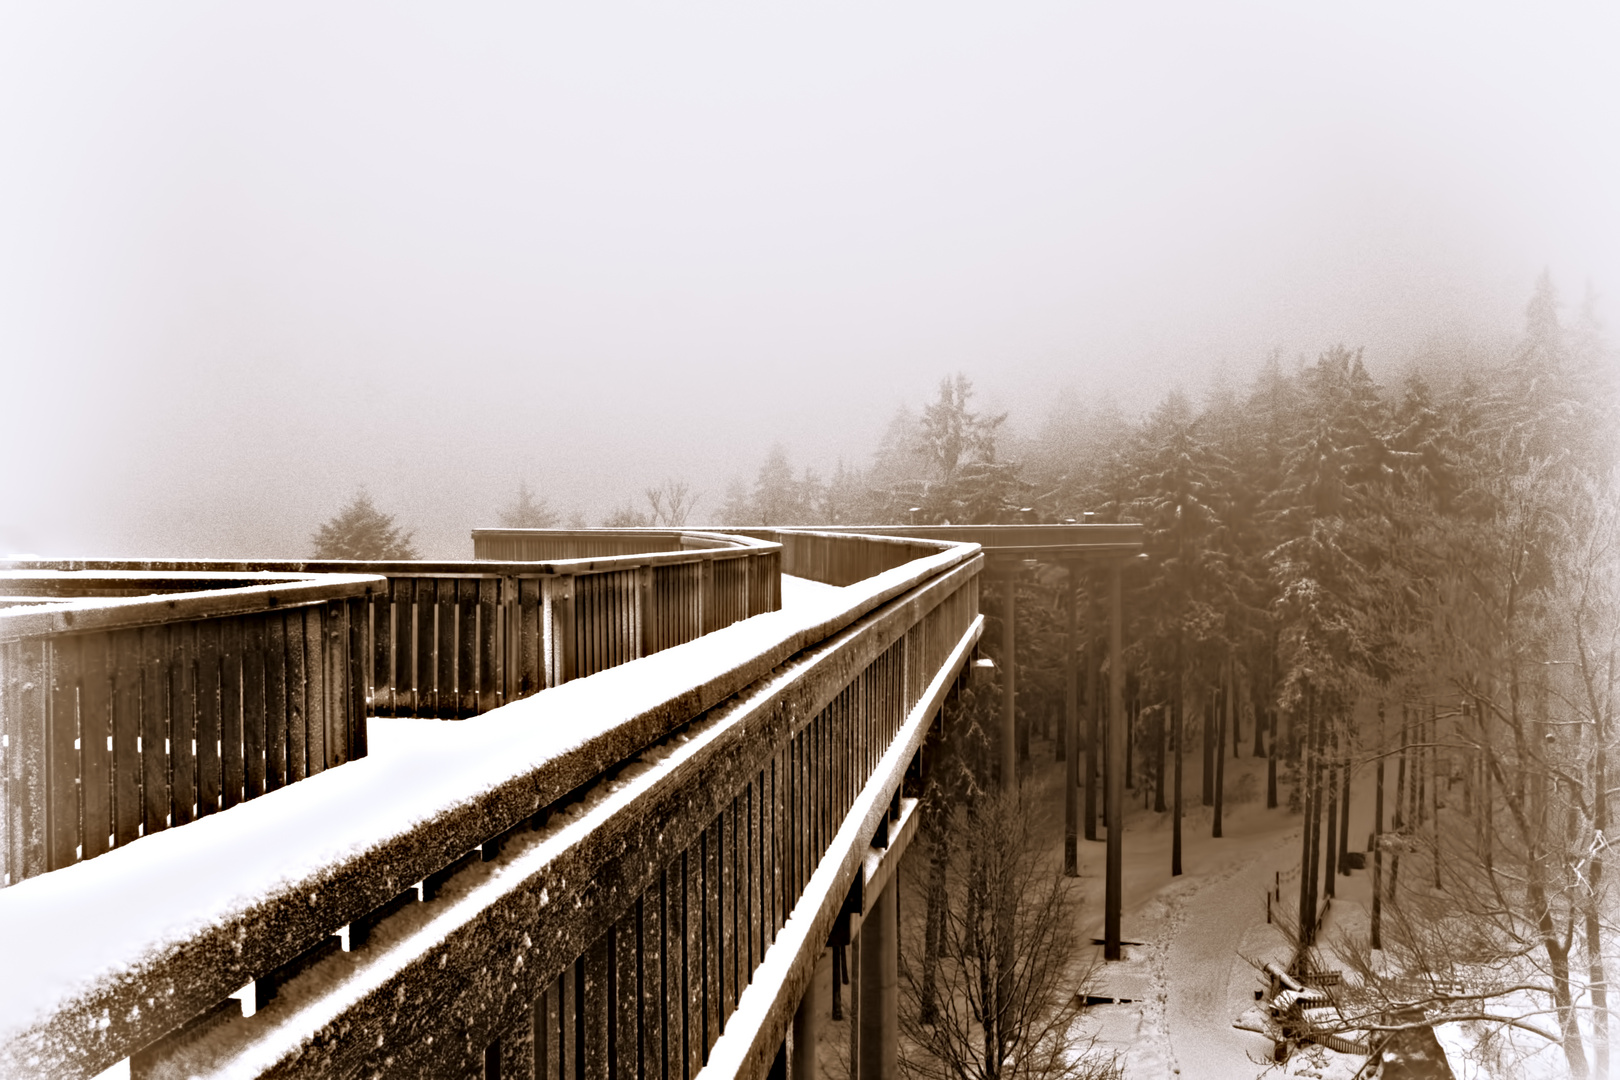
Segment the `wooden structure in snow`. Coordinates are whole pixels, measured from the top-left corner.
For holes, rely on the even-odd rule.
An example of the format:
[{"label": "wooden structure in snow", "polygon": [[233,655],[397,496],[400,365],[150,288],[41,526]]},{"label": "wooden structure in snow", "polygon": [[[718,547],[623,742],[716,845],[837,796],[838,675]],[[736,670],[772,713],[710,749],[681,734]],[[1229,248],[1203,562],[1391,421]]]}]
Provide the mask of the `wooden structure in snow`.
[{"label": "wooden structure in snow", "polygon": [[216,812],[367,754],[365,716],[467,718],[555,685],[646,656],[779,606],[779,545],[746,537],[673,530],[602,531],[551,536],[543,546],[551,561],[491,562],[173,561],[41,560],[0,563],[0,754],[0,887]]},{"label": "wooden structure in snow", "polygon": [[[916,827],[914,791],[934,731],[982,633],[978,588],[985,560],[977,544],[791,532],[740,541],[784,572],[834,586],[779,611],[781,593],[747,587],[764,611],[659,651],[608,653],[626,661],[522,695],[523,621],[503,621],[486,653],[484,591],[477,589],[473,667],[480,679],[476,713],[455,724],[430,718],[372,717],[368,755],[204,819],[0,891],[0,1076],[92,1076],[127,1056],[133,1075],[620,1077],[760,1076],[785,1070],[784,1035],[813,1028],[806,990],[831,937],[858,942],[859,1076],[894,1075],[897,862]],[[400,570],[373,577],[365,668],[374,696],[386,656],[399,712],[400,649],[378,649],[377,614],[386,595],[397,631]],[[644,633],[656,585],[638,568],[634,588],[607,588],[588,609]],[[413,677],[440,670],[443,566],[434,566],[434,664],[413,663]],[[483,709],[483,671],[498,675],[494,708]],[[496,580],[523,578],[513,564],[481,563]],[[459,665],[466,638],[450,638]]]}]

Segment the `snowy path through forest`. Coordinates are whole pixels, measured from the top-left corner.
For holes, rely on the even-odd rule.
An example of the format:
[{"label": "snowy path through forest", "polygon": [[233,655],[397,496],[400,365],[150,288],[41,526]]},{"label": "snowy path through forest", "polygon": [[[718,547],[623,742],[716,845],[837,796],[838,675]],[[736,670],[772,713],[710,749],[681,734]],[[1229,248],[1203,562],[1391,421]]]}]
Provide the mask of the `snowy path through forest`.
[{"label": "snowy path through forest", "polygon": [[[1092,950],[1098,964],[1095,995],[1132,999],[1131,1005],[1098,1005],[1089,1011],[1100,1050],[1119,1052],[1131,1079],[1183,1076],[1224,1080],[1251,1080],[1263,1071],[1272,1046],[1268,1038],[1231,1027],[1241,1013],[1254,1004],[1253,991],[1262,984],[1247,959],[1287,959],[1287,943],[1266,920],[1265,895],[1277,872],[1298,866],[1301,819],[1282,810],[1265,811],[1262,798],[1264,761],[1248,758],[1228,762],[1228,783],[1241,800],[1227,807],[1225,839],[1210,838],[1211,810],[1198,805],[1195,791],[1184,816],[1183,875],[1169,875],[1171,832],[1169,817],[1142,810],[1140,802],[1126,813],[1124,938],[1129,941],[1123,962],[1103,965],[1100,946]],[[1081,843],[1081,870],[1085,895],[1079,926],[1085,941],[1102,936],[1101,897],[1105,843]]]}]

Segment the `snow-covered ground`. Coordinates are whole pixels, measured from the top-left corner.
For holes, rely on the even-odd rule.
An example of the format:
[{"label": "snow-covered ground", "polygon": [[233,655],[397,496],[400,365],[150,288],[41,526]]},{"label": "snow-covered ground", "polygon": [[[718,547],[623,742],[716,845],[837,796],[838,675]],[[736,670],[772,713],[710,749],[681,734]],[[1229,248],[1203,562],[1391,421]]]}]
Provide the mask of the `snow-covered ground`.
[{"label": "snow-covered ground", "polygon": [[[1212,1080],[1250,1080],[1269,1066],[1271,1039],[1231,1026],[1254,1003],[1254,991],[1265,984],[1254,964],[1287,957],[1286,941],[1266,920],[1265,896],[1277,873],[1299,863],[1300,819],[1282,809],[1264,810],[1264,761],[1247,758],[1227,762],[1228,801],[1223,822],[1224,839],[1210,839],[1211,811],[1199,804],[1201,757],[1194,753],[1184,763],[1183,875],[1170,876],[1171,816],[1142,809],[1141,793],[1128,791],[1124,851],[1125,887],[1122,937],[1129,942],[1122,962],[1102,964],[1100,947],[1095,947],[1097,996],[1131,999],[1132,1004],[1099,1005],[1090,1010],[1100,1049],[1119,1052],[1129,1077],[1187,1076]],[[1102,937],[1105,841],[1081,842],[1081,872],[1085,898],[1079,916],[1082,941]]]}]

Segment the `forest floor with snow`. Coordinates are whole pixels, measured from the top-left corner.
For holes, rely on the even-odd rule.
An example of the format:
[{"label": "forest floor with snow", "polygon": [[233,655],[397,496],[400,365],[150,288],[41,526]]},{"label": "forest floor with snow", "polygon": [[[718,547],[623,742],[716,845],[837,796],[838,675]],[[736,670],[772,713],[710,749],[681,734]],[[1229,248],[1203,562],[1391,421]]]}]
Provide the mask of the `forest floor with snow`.
[{"label": "forest floor with snow", "polygon": [[[1271,1038],[1232,1026],[1256,1002],[1254,992],[1267,984],[1258,968],[1268,959],[1288,963],[1289,942],[1267,919],[1266,895],[1282,874],[1284,905],[1297,903],[1302,818],[1286,811],[1287,786],[1279,792],[1285,807],[1265,810],[1265,759],[1252,758],[1246,745],[1243,757],[1227,760],[1222,839],[1211,839],[1212,809],[1200,805],[1201,752],[1195,750],[1184,761],[1183,875],[1170,876],[1171,815],[1143,807],[1151,792],[1126,790],[1123,935],[1125,959],[1105,965],[1101,946],[1084,945],[1083,959],[1094,964],[1089,994],[1131,1001],[1090,1007],[1085,1021],[1099,1054],[1118,1055],[1128,1080],[1186,1077],[1198,1080],[1250,1080],[1263,1076],[1351,1080],[1366,1058],[1312,1047],[1295,1054],[1287,1064],[1273,1065]],[[1039,828],[1050,837],[1054,869],[1061,865],[1063,834],[1063,765],[1053,760],[1053,744],[1036,739],[1023,783],[1039,808]],[[1082,943],[1102,937],[1106,833],[1099,822],[1098,841],[1080,841],[1080,876],[1072,901]],[[823,1024],[820,1073],[831,1080],[848,1075],[847,1022]],[[1330,914],[1324,932],[1331,939],[1336,921],[1349,920],[1371,894],[1365,871],[1337,879],[1346,902]],[[1354,851],[1360,849],[1372,827],[1371,790],[1359,777],[1353,790],[1350,834]],[[902,918],[922,918],[922,900],[902,897]]]}]

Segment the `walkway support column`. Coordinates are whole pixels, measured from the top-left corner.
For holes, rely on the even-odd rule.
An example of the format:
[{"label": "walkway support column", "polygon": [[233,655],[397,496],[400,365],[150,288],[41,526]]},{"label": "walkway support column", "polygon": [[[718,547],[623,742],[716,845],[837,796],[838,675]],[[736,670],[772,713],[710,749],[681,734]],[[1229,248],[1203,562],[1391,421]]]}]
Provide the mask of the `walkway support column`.
[{"label": "walkway support column", "polygon": [[1016,669],[1015,658],[1016,636],[1016,569],[1009,569],[1001,579],[1004,588],[1002,648],[1003,702],[1001,732],[1001,783],[1004,790],[1014,790],[1018,784],[1016,722]]},{"label": "walkway support column", "polygon": [[828,961],[830,950],[824,949],[817,961],[812,978],[795,1012],[792,1023],[792,1046],[790,1066],[790,1080],[819,1080],[817,1048],[822,1024],[820,987],[828,982],[827,976],[830,965]]},{"label": "walkway support column", "polygon": [[898,912],[896,875],[889,880],[862,920],[860,956],[859,1043],[856,1080],[898,1080]]},{"label": "walkway support column", "polygon": [[1122,568],[1116,561],[1110,570],[1109,697],[1109,723],[1107,731],[1108,769],[1106,779],[1107,813],[1104,959],[1113,961],[1122,959],[1121,944],[1123,809],[1123,788],[1126,748],[1126,727],[1123,713]]},{"label": "walkway support column", "polygon": [[[1080,575],[1078,564],[1071,563],[1066,565],[1069,593],[1066,608],[1065,661],[1066,688],[1065,701],[1065,838],[1064,855],[1065,875],[1071,877],[1078,877],[1078,847],[1080,800],[1080,766],[1081,748],[1078,691],[1079,672],[1076,652],[1078,641],[1078,594]],[[1089,766],[1091,757],[1088,751],[1087,760]]]}]

